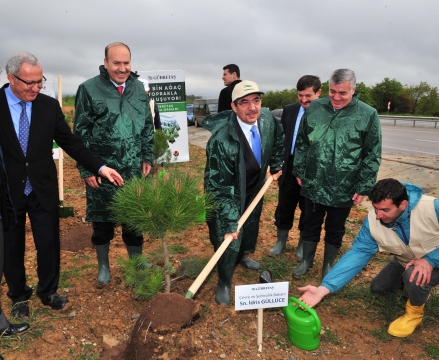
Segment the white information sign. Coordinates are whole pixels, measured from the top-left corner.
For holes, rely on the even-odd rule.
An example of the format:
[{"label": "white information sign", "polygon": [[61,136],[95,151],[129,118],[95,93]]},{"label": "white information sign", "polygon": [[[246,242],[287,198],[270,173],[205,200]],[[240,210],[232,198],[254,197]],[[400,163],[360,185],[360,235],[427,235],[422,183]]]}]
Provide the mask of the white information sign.
[{"label": "white information sign", "polygon": [[289,282],[275,282],[273,283],[268,283],[248,285],[235,286],[235,310],[245,310],[265,308],[284,307],[288,305],[288,298]]},{"label": "white information sign", "polygon": [[[46,81],[40,91],[40,93],[44,94],[51,97],[55,98],[55,92],[54,85],[53,81]],[[59,159],[59,149],[57,144],[53,141],[53,159]]]},{"label": "white information sign", "polygon": [[161,121],[162,131],[167,135],[169,147],[172,154],[171,162],[182,162],[189,161],[189,148],[187,122],[185,80],[184,70],[180,69],[173,70],[138,71],[139,79],[144,79],[148,80],[150,90],[149,97],[157,102]]},{"label": "white information sign", "polygon": [[47,95],[51,97],[55,98],[55,92],[54,85],[53,81],[46,81],[42,87],[40,91],[40,93]]}]

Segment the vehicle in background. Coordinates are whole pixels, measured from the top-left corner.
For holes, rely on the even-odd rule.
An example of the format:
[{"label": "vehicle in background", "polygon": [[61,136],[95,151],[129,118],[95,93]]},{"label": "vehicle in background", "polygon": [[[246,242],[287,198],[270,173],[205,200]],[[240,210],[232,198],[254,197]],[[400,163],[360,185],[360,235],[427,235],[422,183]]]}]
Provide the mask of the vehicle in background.
[{"label": "vehicle in background", "polygon": [[195,125],[194,124],[194,105],[192,104],[188,104],[186,105],[187,117],[187,126]]},{"label": "vehicle in background", "polygon": [[281,120],[281,116],[282,116],[283,109],[276,109],[272,111],[273,116],[278,120],[280,121]]},{"label": "vehicle in background", "polygon": [[213,114],[217,113],[218,107],[218,99],[215,99],[211,98],[209,99],[195,99],[194,102],[194,123],[196,127],[202,126],[201,125],[201,123],[204,119],[206,117]]}]

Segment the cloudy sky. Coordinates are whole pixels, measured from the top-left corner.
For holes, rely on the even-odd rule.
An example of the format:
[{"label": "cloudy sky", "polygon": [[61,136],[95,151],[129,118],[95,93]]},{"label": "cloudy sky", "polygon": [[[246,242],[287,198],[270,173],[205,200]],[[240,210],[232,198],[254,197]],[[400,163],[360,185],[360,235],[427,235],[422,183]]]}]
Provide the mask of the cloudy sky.
[{"label": "cloudy sky", "polygon": [[[3,69],[10,55],[22,51],[31,52],[39,59],[48,80],[56,80],[58,74],[62,74],[64,93],[74,93],[80,83],[98,74],[98,66],[103,63],[104,47],[111,42],[120,41],[129,45],[132,52],[132,70],[185,69],[187,94],[217,96],[223,85],[221,78],[223,65],[237,63],[241,69],[241,78],[256,81],[263,91],[293,88],[300,76],[307,74],[319,75],[323,81],[328,79],[332,71],[338,68],[351,68],[356,72],[357,80],[372,86],[386,77],[395,78],[404,84],[417,84],[423,80],[434,86],[439,86],[439,0],[309,0],[305,1],[287,0],[225,0],[219,1],[197,0],[126,0],[122,1],[102,0],[49,0],[39,1],[18,0],[0,2],[0,29],[1,39],[0,64]],[[5,83],[6,77],[4,71],[0,83]]]}]

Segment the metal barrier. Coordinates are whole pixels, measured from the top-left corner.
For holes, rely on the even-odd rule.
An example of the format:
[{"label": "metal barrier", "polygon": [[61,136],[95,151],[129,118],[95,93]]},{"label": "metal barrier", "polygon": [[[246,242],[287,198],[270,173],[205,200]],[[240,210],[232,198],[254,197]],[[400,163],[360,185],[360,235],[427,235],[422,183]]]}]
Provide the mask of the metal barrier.
[{"label": "metal barrier", "polygon": [[434,121],[434,128],[437,128],[437,123],[439,122],[439,118],[437,117],[423,117],[399,116],[383,115],[379,115],[380,120],[393,120],[395,126],[397,121],[412,121],[413,123],[413,127],[415,127],[416,122],[424,122],[433,123]]}]

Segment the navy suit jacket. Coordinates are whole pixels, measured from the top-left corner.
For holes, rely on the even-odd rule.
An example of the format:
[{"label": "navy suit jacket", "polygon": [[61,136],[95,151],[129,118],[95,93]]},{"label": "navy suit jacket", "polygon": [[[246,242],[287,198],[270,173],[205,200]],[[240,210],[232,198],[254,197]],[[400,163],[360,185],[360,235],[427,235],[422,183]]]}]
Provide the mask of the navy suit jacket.
[{"label": "navy suit jacket", "polygon": [[284,179],[286,175],[287,171],[292,171],[292,169],[287,169],[288,159],[290,155],[291,151],[292,142],[297,118],[300,108],[300,103],[294,103],[285,106],[282,113],[281,119],[281,123],[284,129],[285,135],[285,142],[284,163],[282,169],[282,174],[278,181],[279,185],[282,185]]},{"label": "navy suit jacket", "polygon": [[14,208],[18,210],[24,193],[25,181],[28,175],[33,189],[43,208],[47,211],[51,211],[59,206],[58,184],[56,167],[52,156],[53,140],[73,158],[97,175],[99,168],[105,164],[95,156],[91,152],[83,143],[81,139],[73,135],[67,123],[57,100],[43,94],[38,94],[32,104],[32,111],[27,152],[26,158],[21,147],[15,130],[4,90],[10,84],[5,84],[0,90],[0,145],[3,151],[3,156],[9,183],[10,194]]}]

